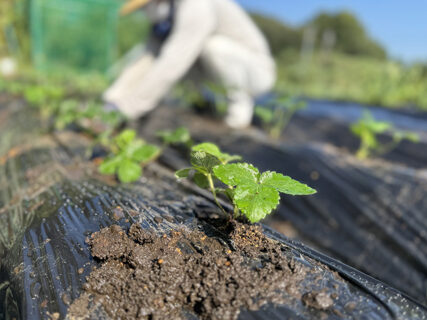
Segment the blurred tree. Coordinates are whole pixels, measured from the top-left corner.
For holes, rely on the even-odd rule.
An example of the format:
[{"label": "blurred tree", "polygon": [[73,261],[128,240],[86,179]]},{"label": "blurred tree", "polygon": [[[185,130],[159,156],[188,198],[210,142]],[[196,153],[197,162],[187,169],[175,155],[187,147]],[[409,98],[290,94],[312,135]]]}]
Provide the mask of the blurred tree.
[{"label": "blurred tree", "polygon": [[316,28],[318,47],[325,32],[334,32],[336,37],[335,50],[342,53],[372,57],[382,59],[386,59],[386,53],[383,47],[368,36],[363,26],[354,15],[348,12],[341,12],[336,14],[322,13],[313,18],[310,22],[306,24],[303,28],[311,27]]},{"label": "blurred tree", "polygon": [[327,46],[334,46],[328,49],[343,53],[383,59],[387,57],[385,50],[382,46],[369,37],[363,26],[354,15],[348,12],[341,12],[336,14],[320,13],[307,23],[300,28],[292,28],[279,20],[259,13],[251,13],[253,19],[265,35],[270,45],[272,52],[276,56],[288,49],[300,50],[304,31],[310,28],[316,35],[315,49],[319,49],[325,46],[325,39],[329,42]]},{"label": "blurred tree", "polygon": [[295,29],[272,17],[267,16],[257,13],[252,13],[251,16],[255,22],[265,35],[270,45],[272,53],[276,56],[284,50],[286,49],[295,48],[299,49],[301,45],[301,39],[302,37],[300,29]]}]

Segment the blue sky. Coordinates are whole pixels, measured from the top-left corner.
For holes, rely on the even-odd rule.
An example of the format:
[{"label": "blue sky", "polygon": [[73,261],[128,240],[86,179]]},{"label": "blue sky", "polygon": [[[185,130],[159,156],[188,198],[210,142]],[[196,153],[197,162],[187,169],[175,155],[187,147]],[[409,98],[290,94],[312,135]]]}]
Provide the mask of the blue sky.
[{"label": "blue sky", "polygon": [[320,11],[325,11],[334,12],[342,10],[348,10],[353,12],[363,24],[371,36],[382,44],[391,56],[409,62],[417,60],[427,61],[427,0],[421,0],[302,0],[297,1],[281,0],[235,0],[247,9],[263,12],[276,17],[294,26],[299,25],[307,21],[315,14]]}]

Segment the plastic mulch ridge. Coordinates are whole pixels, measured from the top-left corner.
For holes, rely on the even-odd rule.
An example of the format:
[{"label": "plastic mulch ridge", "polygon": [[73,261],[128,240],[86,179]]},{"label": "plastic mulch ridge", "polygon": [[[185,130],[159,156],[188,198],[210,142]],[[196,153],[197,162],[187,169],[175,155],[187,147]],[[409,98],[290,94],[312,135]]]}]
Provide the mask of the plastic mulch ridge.
[{"label": "plastic mulch ridge", "polygon": [[[173,232],[201,233],[216,241],[217,246],[232,247],[224,233],[201,216],[218,210],[207,194],[191,185],[177,182],[170,167],[177,166],[186,161],[179,153],[167,151],[159,163],[151,165],[138,183],[122,187],[109,178],[98,174],[95,166],[82,156],[88,142],[77,133],[67,132],[48,135],[42,133],[36,117],[20,103],[12,102],[0,107],[0,269],[0,319],[38,319],[66,317],[71,304],[82,295],[86,278],[96,265],[99,269],[102,262],[92,257],[88,240],[92,233],[113,225],[119,225],[126,233],[134,223],[154,235],[159,236]],[[305,276],[294,283],[294,290],[277,291],[277,304],[267,300],[258,310],[241,310],[239,317],[243,319],[338,319],[343,318],[366,319],[425,319],[427,312],[422,305],[389,286],[326,255],[321,254],[297,241],[289,239],[267,226],[263,226],[264,236],[277,241],[292,270],[304,269]],[[232,136],[222,141],[225,148],[233,146],[234,150],[256,164],[258,156],[275,158],[267,169],[282,171],[281,154],[286,155],[286,166],[296,178],[303,177],[314,166],[326,170],[328,161],[335,158],[334,153],[321,153],[316,149],[284,149],[265,144],[250,135]],[[340,202],[338,193],[335,198],[304,200],[286,199],[278,214],[286,216],[297,227],[304,222],[304,213],[317,211],[324,215],[321,219],[333,225],[334,216],[328,216],[328,212],[337,210],[334,206],[351,212],[365,203],[355,204],[356,198],[346,197]],[[394,243],[384,249],[378,242],[378,251],[386,261],[388,251],[405,243],[407,236],[421,228],[414,215],[407,233],[394,238]],[[339,166],[337,171],[313,186],[320,190],[331,186],[342,179]],[[340,194],[353,193],[369,204],[376,203],[370,196],[361,194],[357,187],[341,184]],[[88,320],[110,318],[111,314],[103,312],[102,305],[89,308]],[[409,270],[418,264],[425,265],[422,255],[408,250],[406,256],[419,257],[417,261],[406,262]],[[405,171],[393,173],[384,168],[386,174],[402,183],[406,181]],[[196,307],[192,310],[182,310],[183,318],[194,319],[200,310]],[[385,211],[386,203],[377,210],[364,213],[371,219]],[[352,251],[355,242],[342,242],[343,248],[335,248],[344,257],[347,244]],[[364,172],[354,169],[353,177],[363,183]],[[359,224],[354,233],[355,239],[366,237]],[[301,159],[307,152],[315,156],[306,162]],[[389,192],[378,187],[374,191],[381,195]],[[198,248],[192,239],[187,241],[191,247]],[[339,238],[349,226],[342,230],[336,230]],[[335,225],[344,225],[351,222],[340,221]],[[199,130],[199,138],[206,134]],[[240,144],[242,150],[234,148]],[[329,298],[321,301],[325,294]],[[336,204],[326,202],[336,200]]]}]

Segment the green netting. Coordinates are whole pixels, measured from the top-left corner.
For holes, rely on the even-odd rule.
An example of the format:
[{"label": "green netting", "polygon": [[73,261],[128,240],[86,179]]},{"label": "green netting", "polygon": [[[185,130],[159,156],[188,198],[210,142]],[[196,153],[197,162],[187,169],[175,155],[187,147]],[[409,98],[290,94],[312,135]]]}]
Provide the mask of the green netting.
[{"label": "green netting", "polygon": [[56,70],[59,66],[74,69],[105,71],[112,64],[115,53],[119,1],[115,0],[32,0],[31,9],[31,31],[33,60],[36,67],[41,70],[49,71]]}]

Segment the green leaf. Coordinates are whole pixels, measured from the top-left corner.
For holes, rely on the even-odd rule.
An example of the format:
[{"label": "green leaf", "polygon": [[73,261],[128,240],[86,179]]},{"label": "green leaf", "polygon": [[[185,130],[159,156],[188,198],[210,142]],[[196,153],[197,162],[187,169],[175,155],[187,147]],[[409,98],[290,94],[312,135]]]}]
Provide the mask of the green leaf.
[{"label": "green leaf", "polygon": [[124,149],[135,139],[136,135],[136,131],[134,130],[128,129],[124,129],[120,134],[115,137],[114,141],[120,149]]},{"label": "green leaf", "polygon": [[[385,121],[376,121],[369,111],[365,111],[362,118],[357,122],[351,126],[352,133],[358,136],[361,141],[359,149],[356,154],[361,159],[366,158],[375,151],[379,154],[390,151],[400,143],[403,139],[407,139],[413,142],[418,142],[418,135],[412,132],[401,131],[394,128],[393,124]],[[386,132],[392,133],[393,143],[383,147],[377,137],[377,135]]]},{"label": "green leaf", "polygon": [[[205,189],[209,187],[209,183],[207,178],[205,174],[200,172],[196,171],[192,177],[195,184],[199,186],[201,188]],[[175,176],[178,178],[187,178],[194,169],[192,168],[184,168],[186,169],[182,169],[175,172]]]},{"label": "green leaf", "polygon": [[218,179],[227,185],[231,186],[235,186],[240,184],[249,183],[258,183],[259,173],[258,169],[250,164],[246,163],[238,163],[236,164],[231,164],[219,165],[213,168],[213,172]]},{"label": "green leaf", "polygon": [[190,133],[187,128],[183,127],[180,127],[173,131],[160,131],[155,134],[158,136],[162,139],[165,144],[184,144],[188,143],[191,139]]},{"label": "green leaf", "polygon": [[287,176],[282,175],[282,174],[271,171],[265,171],[261,176],[259,180],[260,184],[266,185],[274,188],[280,192],[287,194],[294,195],[308,195],[316,193],[316,190]]},{"label": "green leaf", "polygon": [[394,131],[393,137],[395,141],[400,141],[404,139],[408,140],[415,143],[419,142],[419,138],[420,139],[418,134],[413,132],[400,131],[396,131],[395,133]]},{"label": "green leaf", "polygon": [[272,123],[274,119],[274,113],[269,109],[268,108],[259,106],[255,108],[255,115],[259,117],[263,123],[268,124]]},{"label": "green leaf", "polygon": [[217,158],[224,164],[232,161],[236,161],[241,160],[241,156],[235,155],[231,155],[220,151],[219,147],[212,143],[206,142],[208,143],[203,143],[196,145],[192,147],[192,151],[202,151],[206,153],[208,153],[216,157]]},{"label": "green leaf", "polygon": [[377,134],[382,133],[393,128],[393,126],[391,123],[383,121],[378,121],[373,117],[372,113],[366,110],[365,110],[362,117],[357,123],[359,126],[359,130],[364,131],[366,130],[371,131]]},{"label": "green leaf", "polygon": [[90,119],[92,119],[99,114],[100,114],[103,112],[102,107],[101,105],[93,101],[89,101],[88,103],[87,101],[86,107],[83,113],[84,117]]},{"label": "green leaf", "polygon": [[260,220],[276,208],[279,203],[280,197],[279,192],[294,195],[307,195],[315,193],[315,190],[287,176],[275,172],[267,171],[260,175],[258,169],[247,163],[232,164],[218,165],[212,169],[217,179],[230,186],[237,186],[234,190],[234,194],[230,194],[238,208],[246,215],[251,222],[256,222]]},{"label": "green leaf", "polygon": [[192,151],[190,157],[190,161],[192,166],[197,170],[201,172],[206,174],[208,173],[212,173],[213,168],[221,163],[219,159],[213,155],[210,154],[203,151]]},{"label": "green leaf", "polygon": [[112,136],[112,132],[111,130],[107,130],[101,133],[97,136],[96,141],[100,143],[101,145],[106,147],[107,146],[111,145],[111,141],[112,139],[111,134]]},{"label": "green leaf", "polygon": [[103,109],[99,115],[100,120],[105,123],[109,126],[113,128],[117,127],[120,122],[124,121],[124,117],[120,112],[116,111],[105,111]]},{"label": "green leaf", "polygon": [[149,144],[145,144],[135,149],[130,155],[131,159],[132,159],[138,162],[148,162],[154,159],[161,153],[161,149],[158,147],[154,145]]},{"label": "green leaf", "polygon": [[277,99],[277,101],[281,107],[287,108],[289,103],[291,103],[292,99],[293,98],[289,95],[285,94],[281,94]]},{"label": "green leaf", "polygon": [[144,146],[144,141],[141,139],[136,139],[132,140],[121,148],[120,147],[118,152],[121,152],[125,154],[127,158],[132,158],[133,154],[140,148]]},{"label": "green leaf", "polygon": [[125,183],[137,181],[139,179],[142,174],[142,170],[141,166],[137,163],[133,161],[128,159],[123,159],[125,160],[121,161],[119,165],[117,174],[120,181]]},{"label": "green leaf", "polygon": [[191,171],[192,170],[194,169],[191,168],[183,168],[185,169],[181,169],[175,172],[175,176],[178,178],[187,178]]},{"label": "green leaf", "polygon": [[98,169],[101,174],[110,175],[114,174],[116,171],[119,165],[122,160],[122,158],[117,156],[107,159],[105,159],[101,164]]},{"label": "green leaf", "polygon": [[411,132],[407,132],[404,137],[406,139],[412,142],[417,143],[420,141],[420,136],[416,133]]},{"label": "green leaf", "polygon": [[369,129],[376,133],[383,133],[388,130],[392,129],[392,125],[390,123],[384,122],[375,121],[368,123]]},{"label": "green leaf", "polygon": [[208,178],[204,174],[199,172],[195,172],[194,176],[193,177],[194,183],[201,188],[205,189],[209,187],[209,183]]},{"label": "green leaf", "polygon": [[276,208],[279,203],[280,198],[279,193],[277,190],[268,186],[261,185],[254,183],[250,184],[246,184],[240,185],[235,189],[234,196],[234,202],[238,207],[246,216],[251,223],[257,222],[264,218],[274,209]]},{"label": "green leaf", "polygon": [[225,86],[213,81],[210,81],[205,83],[206,86],[214,95],[216,99],[219,96],[226,96],[227,94],[227,87],[225,87]]}]

